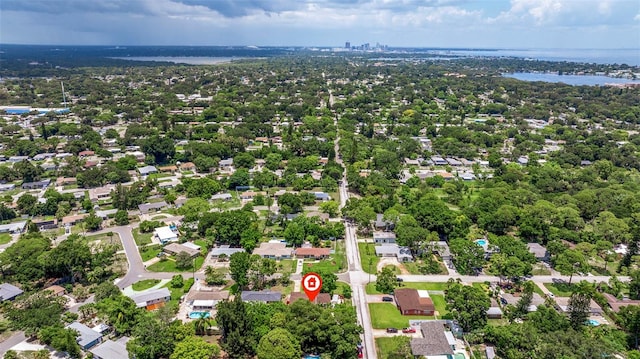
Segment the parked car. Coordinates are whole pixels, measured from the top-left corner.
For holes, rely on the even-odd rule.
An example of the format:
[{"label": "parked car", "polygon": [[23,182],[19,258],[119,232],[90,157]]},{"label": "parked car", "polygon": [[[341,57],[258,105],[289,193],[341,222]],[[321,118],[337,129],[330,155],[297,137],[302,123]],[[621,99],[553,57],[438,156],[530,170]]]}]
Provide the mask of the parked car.
[{"label": "parked car", "polygon": [[404,280],[402,278],[398,277],[396,278],[397,282],[404,282]]},{"label": "parked car", "polygon": [[416,333],[416,329],[411,327],[406,327],[408,328],[403,328],[402,331],[404,333]]},{"label": "parked car", "polygon": [[386,331],[388,333],[398,333],[398,329],[396,328],[387,328]]},{"label": "parked car", "polygon": [[393,298],[388,296],[383,296],[382,299],[383,302],[393,302]]}]

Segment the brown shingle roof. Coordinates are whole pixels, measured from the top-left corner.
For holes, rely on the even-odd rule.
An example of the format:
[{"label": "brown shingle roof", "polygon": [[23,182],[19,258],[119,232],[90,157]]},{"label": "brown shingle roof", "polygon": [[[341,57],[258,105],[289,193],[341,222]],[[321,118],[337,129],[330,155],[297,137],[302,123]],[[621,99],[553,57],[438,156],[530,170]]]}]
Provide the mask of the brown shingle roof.
[{"label": "brown shingle roof", "polygon": [[313,256],[317,257],[322,256],[329,256],[330,254],[330,249],[328,248],[299,248],[295,250],[296,257],[297,256]]},{"label": "brown shingle roof", "polygon": [[[316,304],[327,304],[331,302],[331,295],[327,293],[319,293],[315,299],[314,302]],[[309,300],[307,295],[303,292],[292,292],[289,298],[288,304],[291,304],[300,299],[307,300]]]},{"label": "brown shingle roof", "polygon": [[411,310],[430,311],[434,311],[435,309],[434,305],[431,298],[421,298],[418,293],[417,289],[405,288],[398,288],[400,289],[395,289],[394,294],[398,305],[402,311]]},{"label": "brown shingle roof", "polygon": [[640,305],[640,300],[620,300],[612,295],[608,293],[603,293],[603,295],[614,312],[619,312],[621,308],[625,306]]}]

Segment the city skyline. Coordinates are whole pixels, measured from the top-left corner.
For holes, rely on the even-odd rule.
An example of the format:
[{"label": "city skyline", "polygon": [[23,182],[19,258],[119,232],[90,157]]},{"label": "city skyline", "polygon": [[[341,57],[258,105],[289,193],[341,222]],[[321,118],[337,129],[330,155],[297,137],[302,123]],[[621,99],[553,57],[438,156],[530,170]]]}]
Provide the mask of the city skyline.
[{"label": "city skyline", "polygon": [[586,1],[566,0],[499,0],[482,2],[462,0],[318,0],[314,1],[266,0],[239,1],[181,0],[114,0],[92,1],[68,0],[4,0],[0,6],[0,43],[74,45],[141,45],[304,46],[343,47],[346,40],[354,45],[377,42],[395,47],[490,48],[640,48],[640,2],[633,0]]}]

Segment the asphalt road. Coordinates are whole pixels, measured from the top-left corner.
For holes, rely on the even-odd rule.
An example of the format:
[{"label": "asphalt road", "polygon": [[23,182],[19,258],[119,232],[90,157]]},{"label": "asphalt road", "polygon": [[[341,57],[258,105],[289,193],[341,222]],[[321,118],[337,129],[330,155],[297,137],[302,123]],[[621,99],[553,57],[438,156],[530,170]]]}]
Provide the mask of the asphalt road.
[{"label": "asphalt road", "polygon": [[4,354],[14,346],[20,343],[26,339],[24,332],[20,331],[21,332],[17,332],[10,337],[4,341],[0,342],[0,354]]}]

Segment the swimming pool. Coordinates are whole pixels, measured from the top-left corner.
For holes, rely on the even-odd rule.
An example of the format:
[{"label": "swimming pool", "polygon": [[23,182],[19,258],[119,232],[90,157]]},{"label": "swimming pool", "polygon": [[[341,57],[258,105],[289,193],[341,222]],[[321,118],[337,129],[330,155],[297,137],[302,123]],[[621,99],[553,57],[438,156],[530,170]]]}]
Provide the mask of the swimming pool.
[{"label": "swimming pool", "polygon": [[599,321],[598,321],[594,319],[590,319],[587,321],[589,325],[594,326],[598,326],[600,325]]},{"label": "swimming pool", "polygon": [[191,319],[210,318],[210,316],[211,316],[209,312],[190,312],[189,314],[189,318]]},{"label": "swimming pool", "polygon": [[474,242],[480,246],[485,246],[487,245],[487,241],[483,239],[479,239]]}]

